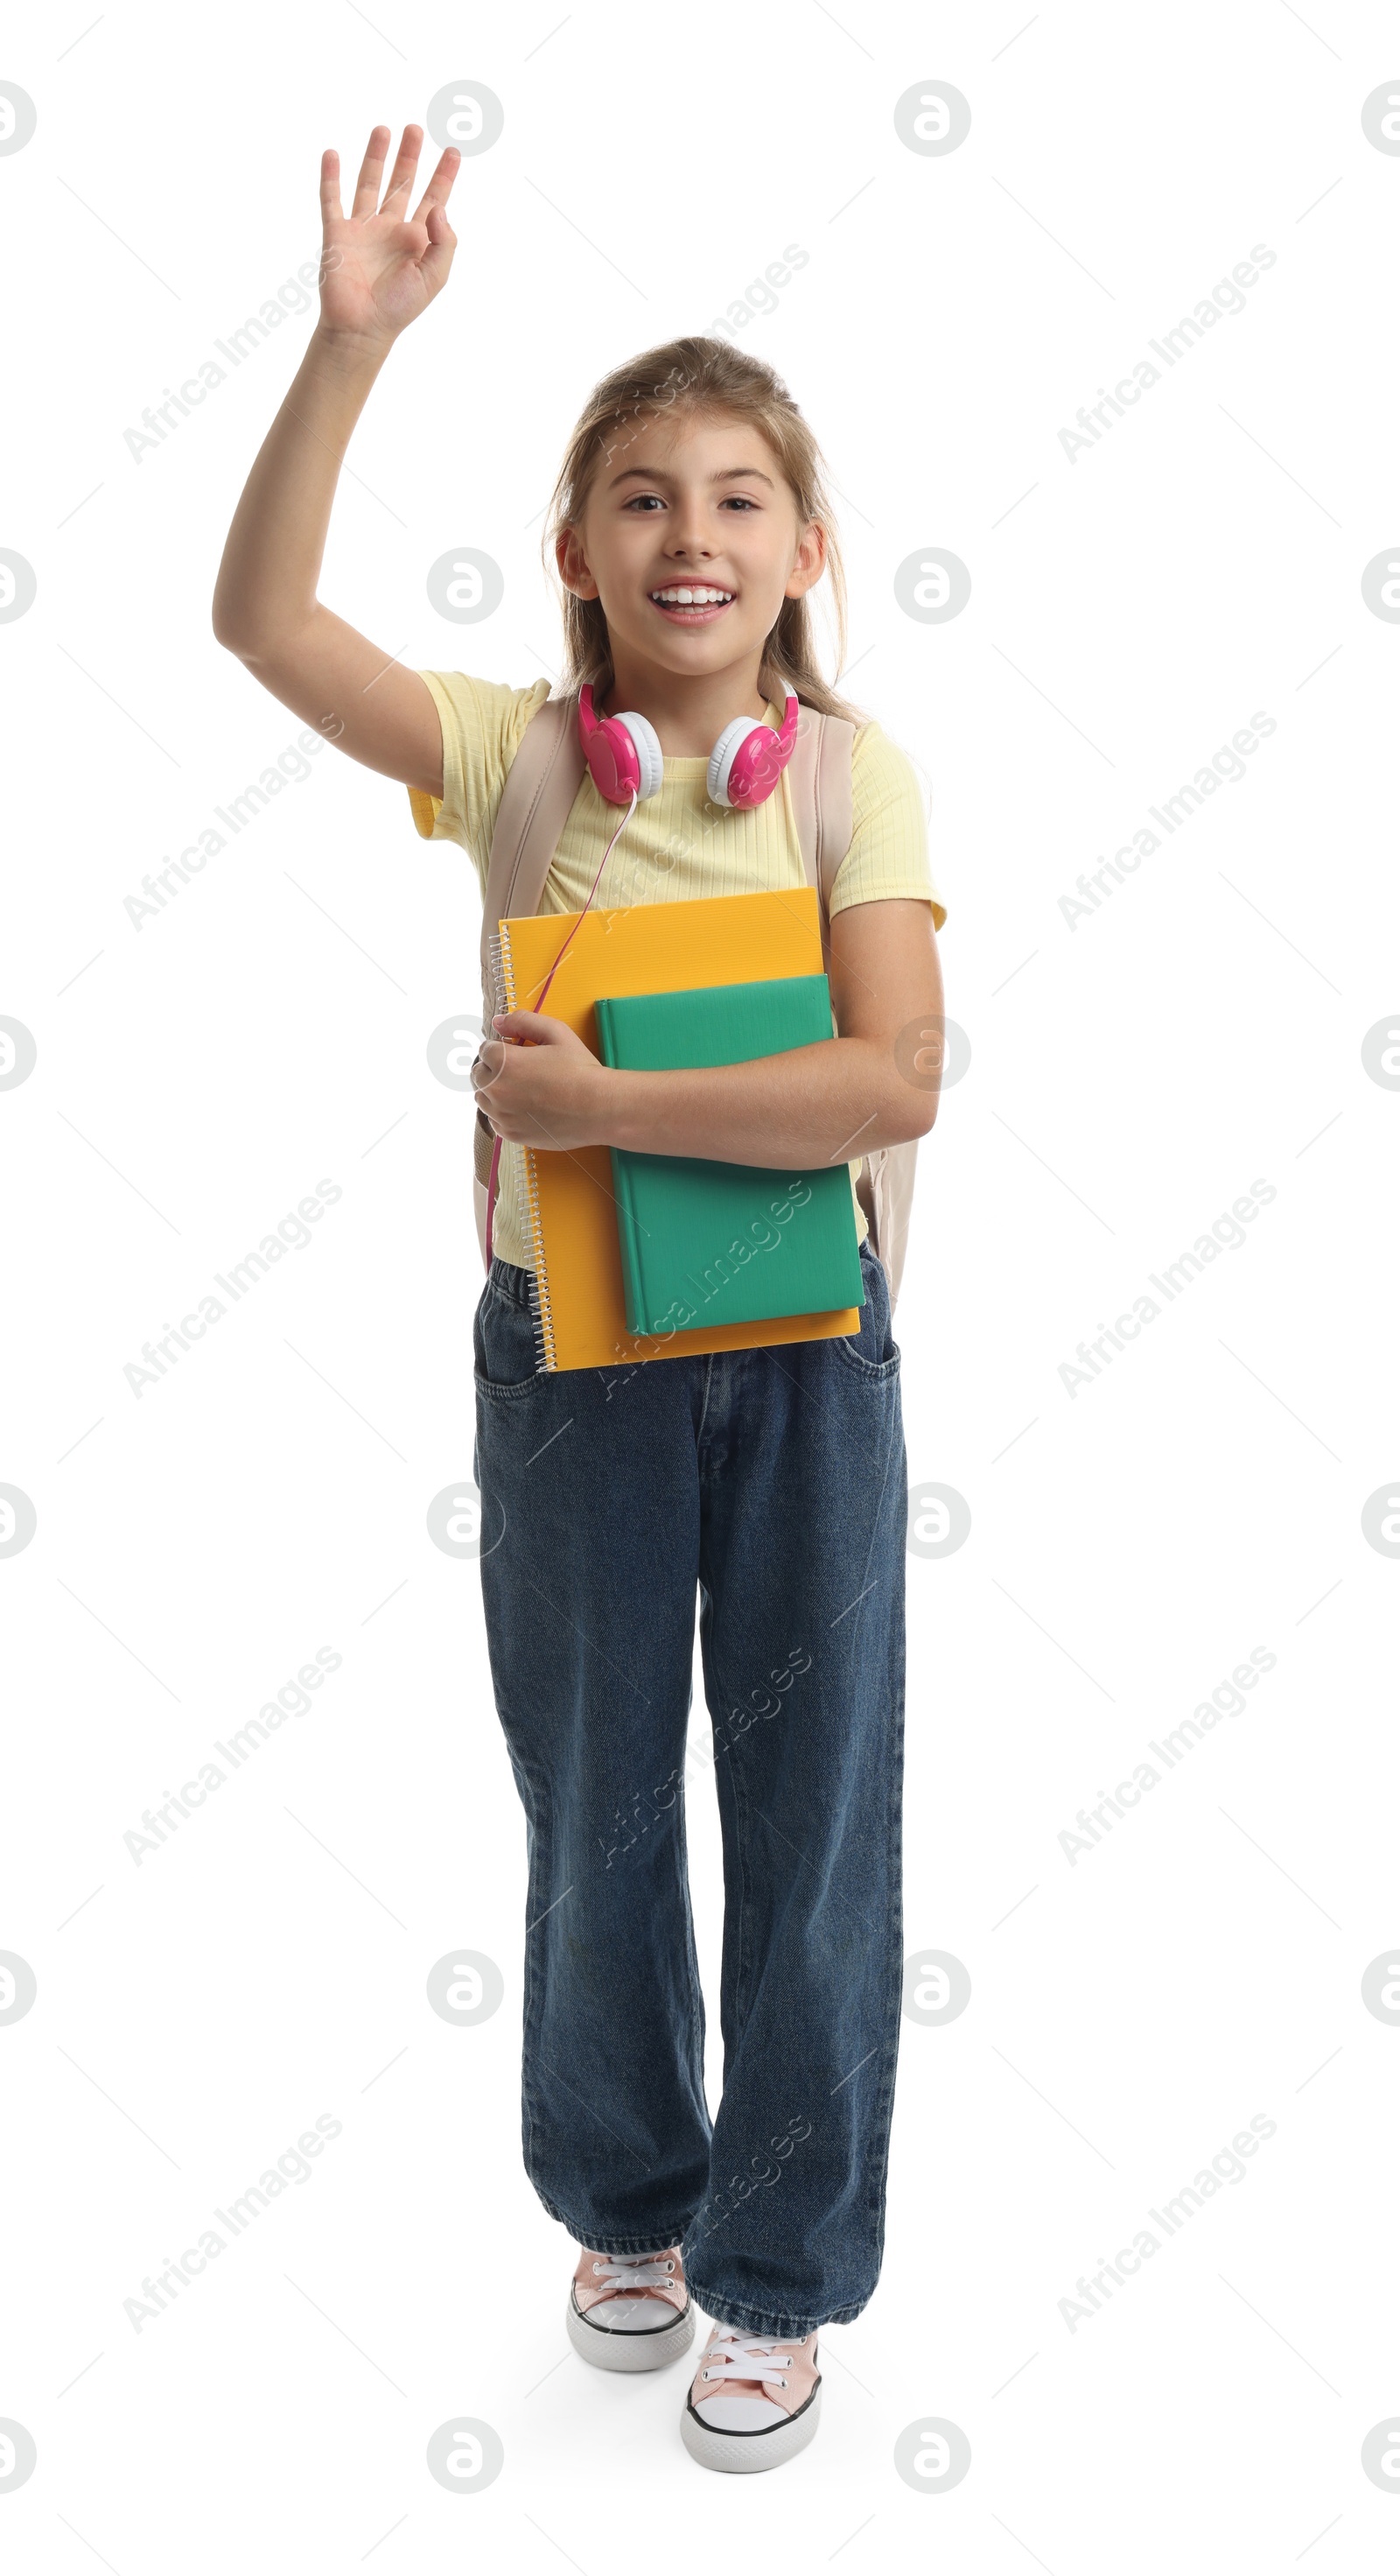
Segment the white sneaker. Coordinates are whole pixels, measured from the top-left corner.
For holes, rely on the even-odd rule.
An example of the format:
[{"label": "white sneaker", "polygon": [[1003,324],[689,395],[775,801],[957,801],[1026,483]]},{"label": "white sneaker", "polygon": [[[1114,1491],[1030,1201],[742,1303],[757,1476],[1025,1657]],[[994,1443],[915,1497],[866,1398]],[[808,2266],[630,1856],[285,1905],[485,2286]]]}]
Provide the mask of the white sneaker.
[{"label": "white sneaker", "polygon": [[566,2322],[572,2347],[589,2363],[608,2369],[633,2372],[664,2367],[688,2350],[694,2338],[694,2318],[678,2246],[663,2254],[608,2256],[582,2250],[571,2286]]},{"label": "white sneaker", "polygon": [[817,2368],[817,2330],[792,2340],[750,2335],[716,2325],[690,2388],[681,2421],[682,2439],[693,2457],[707,2467],[723,2471],[756,2472],[784,2463],[812,2440],[819,2421],[821,2376]]}]

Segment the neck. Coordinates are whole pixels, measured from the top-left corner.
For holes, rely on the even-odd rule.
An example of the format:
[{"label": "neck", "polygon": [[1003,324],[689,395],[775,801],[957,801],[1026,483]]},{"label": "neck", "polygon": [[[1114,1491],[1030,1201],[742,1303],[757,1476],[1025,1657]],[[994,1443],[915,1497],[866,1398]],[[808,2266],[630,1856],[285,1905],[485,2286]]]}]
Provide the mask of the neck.
[{"label": "neck", "polygon": [[751,654],[715,673],[691,676],[669,672],[620,645],[615,652],[613,678],[605,690],[595,690],[595,711],[599,716],[634,711],[646,717],[656,730],[664,756],[700,757],[707,756],[725,725],[739,716],[751,716],[756,723],[766,718],[768,703],[761,684],[762,654]]}]

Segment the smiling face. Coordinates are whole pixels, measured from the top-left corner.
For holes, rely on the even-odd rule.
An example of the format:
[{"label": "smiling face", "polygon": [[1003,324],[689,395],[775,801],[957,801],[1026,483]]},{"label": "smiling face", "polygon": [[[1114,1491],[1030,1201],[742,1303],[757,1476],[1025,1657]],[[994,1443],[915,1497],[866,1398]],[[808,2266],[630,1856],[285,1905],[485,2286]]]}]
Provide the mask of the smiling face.
[{"label": "smiling face", "polygon": [[800,597],[821,577],[826,545],[819,523],[802,524],[779,459],[757,427],[729,414],[647,420],[599,467],[578,524],[561,532],[557,552],[561,578],[580,598],[601,600],[616,663],[643,664],[670,675],[710,679],[745,666],[754,674],[785,597]]}]

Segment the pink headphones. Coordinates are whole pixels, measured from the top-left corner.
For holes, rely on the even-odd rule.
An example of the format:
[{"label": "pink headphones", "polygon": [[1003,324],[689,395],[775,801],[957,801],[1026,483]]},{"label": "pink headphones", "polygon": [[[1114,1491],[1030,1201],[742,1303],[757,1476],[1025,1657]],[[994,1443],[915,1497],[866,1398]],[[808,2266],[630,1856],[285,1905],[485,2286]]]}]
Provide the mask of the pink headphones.
[{"label": "pink headphones", "polygon": [[[585,684],[580,693],[578,716],[579,737],[590,775],[601,796],[610,803],[623,805],[658,793],[663,783],[663,757],[659,740],[649,720],[634,711],[601,719],[594,714],[592,686]],[[788,692],[781,730],[742,717],[724,728],[708,759],[707,792],[713,803],[735,808],[753,808],[768,799],[793,752],[797,731],[800,702]]]}]

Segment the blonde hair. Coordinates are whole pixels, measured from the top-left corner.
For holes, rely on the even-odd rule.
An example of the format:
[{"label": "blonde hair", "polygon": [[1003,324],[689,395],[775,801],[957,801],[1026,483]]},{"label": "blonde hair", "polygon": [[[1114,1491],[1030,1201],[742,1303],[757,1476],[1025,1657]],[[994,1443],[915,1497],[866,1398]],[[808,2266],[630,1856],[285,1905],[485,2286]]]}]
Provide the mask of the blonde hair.
[{"label": "blonde hair", "polygon": [[[823,527],[839,665],[845,662],[846,594],[841,552],[819,448],[811,430],[781,379],[767,363],[718,339],[688,335],[645,353],[611,371],[593,388],[569,442],[546,516],[543,552],[547,571],[556,575],[555,546],[565,527],[578,526],[597,473],[643,424],[671,415],[726,414],[753,424],[778,457],[802,526],[815,519]],[[817,712],[861,721],[860,711],[838,696],[820,672],[807,597],[785,598],[765,644],[761,668],[778,700],[786,688]],[[564,692],[592,683],[600,698],[612,675],[611,647],[602,603],[562,591],[565,652]]]}]

